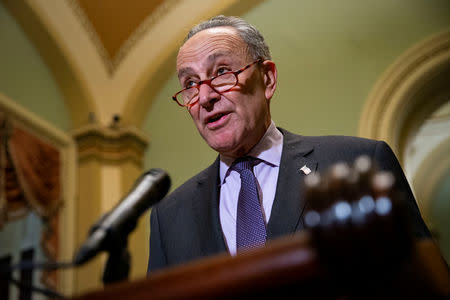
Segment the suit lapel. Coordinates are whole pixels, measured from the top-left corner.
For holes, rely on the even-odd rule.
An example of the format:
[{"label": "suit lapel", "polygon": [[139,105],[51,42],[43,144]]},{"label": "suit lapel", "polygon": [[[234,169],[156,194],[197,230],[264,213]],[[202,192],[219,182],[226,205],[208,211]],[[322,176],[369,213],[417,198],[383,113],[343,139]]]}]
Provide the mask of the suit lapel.
[{"label": "suit lapel", "polygon": [[303,225],[301,218],[305,205],[302,195],[303,189],[303,180],[306,175],[301,169],[304,165],[314,173],[317,167],[317,162],[310,155],[313,151],[313,146],[308,144],[301,136],[292,134],[282,129],[279,130],[283,133],[283,148],[276,191],[275,197],[268,226],[268,238],[271,239],[302,229]]},{"label": "suit lapel", "polygon": [[203,256],[211,255],[220,252],[226,251],[226,247],[220,223],[219,214],[219,159],[217,158],[215,162],[201,174],[198,180],[195,194],[199,197],[193,201],[193,212],[196,217],[198,237],[198,242]]}]

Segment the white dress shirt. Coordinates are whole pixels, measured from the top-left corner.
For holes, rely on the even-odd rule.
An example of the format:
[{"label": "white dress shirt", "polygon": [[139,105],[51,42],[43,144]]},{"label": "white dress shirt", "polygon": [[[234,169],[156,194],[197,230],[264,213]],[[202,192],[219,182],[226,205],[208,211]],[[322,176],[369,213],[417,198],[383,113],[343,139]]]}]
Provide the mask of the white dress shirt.
[{"label": "white dress shirt", "polygon": [[[259,142],[247,155],[260,159],[262,161],[254,167],[254,174],[258,182],[258,189],[260,202],[262,203],[265,222],[267,224],[269,220],[272,207],[274,201],[281,158],[283,142],[283,135],[276,127],[273,121],[262,138]],[[228,249],[231,255],[236,255],[236,222],[238,198],[241,184],[239,173],[229,168],[234,161],[226,157],[220,156],[220,195],[219,212],[221,225]]]}]

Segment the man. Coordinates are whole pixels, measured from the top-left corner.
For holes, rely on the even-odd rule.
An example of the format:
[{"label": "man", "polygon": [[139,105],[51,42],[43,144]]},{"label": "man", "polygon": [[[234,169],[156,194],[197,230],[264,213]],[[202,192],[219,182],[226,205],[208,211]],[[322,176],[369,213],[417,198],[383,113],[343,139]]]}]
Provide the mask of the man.
[{"label": "man", "polygon": [[[311,173],[326,171],[330,166],[338,162],[352,163],[360,155],[368,155],[377,162],[380,168],[391,171],[395,176],[399,188],[407,194],[409,216],[413,219],[415,237],[430,237],[429,232],[422,219],[406,179],[394,154],[386,143],[353,137],[334,136],[324,137],[308,137],[296,135],[275,126],[270,113],[270,101],[276,89],[277,81],[277,70],[264,39],[254,27],[241,19],[233,17],[217,16],[194,27],[188,35],[177,56],[177,71],[182,90],[173,96],[179,105],[187,108],[199,132],[210,147],[220,154],[212,165],[183,184],[152,210],[151,221],[149,271],[171,266],[227,251],[233,256],[243,249],[262,244],[266,241],[302,230],[305,205],[302,194],[304,177]],[[256,198],[260,207],[250,215],[258,215],[248,223],[242,215],[243,199]],[[244,172],[239,166],[243,163],[249,168]],[[253,185],[253,192],[243,191]]]}]

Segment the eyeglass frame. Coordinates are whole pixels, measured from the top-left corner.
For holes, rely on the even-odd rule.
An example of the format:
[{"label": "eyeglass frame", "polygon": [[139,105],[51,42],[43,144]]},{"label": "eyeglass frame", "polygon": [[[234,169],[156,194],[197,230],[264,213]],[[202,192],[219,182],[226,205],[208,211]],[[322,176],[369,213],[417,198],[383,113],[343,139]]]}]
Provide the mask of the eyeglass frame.
[{"label": "eyeglass frame", "polygon": [[[179,91],[172,96],[172,100],[174,100],[179,106],[188,108],[189,109],[199,101],[199,99],[196,100],[187,104],[182,104],[177,100],[177,96],[184,91],[190,89],[195,88],[199,91],[200,87],[202,84],[206,84],[217,93],[221,95],[226,92],[230,91],[231,90],[236,86],[237,86],[239,82],[239,78],[238,75],[249,68],[254,64],[263,62],[265,60],[262,58],[260,58],[245,66],[238,70],[234,71],[229,71],[219,75],[211,77],[211,78],[203,80],[200,81],[193,86],[185,88]],[[233,74],[236,78],[236,82],[233,86],[228,89],[221,92],[217,91],[211,84],[212,81],[220,76],[229,75],[229,74]],[[197,96],[195,97],[198,97],[198,93]]]}]

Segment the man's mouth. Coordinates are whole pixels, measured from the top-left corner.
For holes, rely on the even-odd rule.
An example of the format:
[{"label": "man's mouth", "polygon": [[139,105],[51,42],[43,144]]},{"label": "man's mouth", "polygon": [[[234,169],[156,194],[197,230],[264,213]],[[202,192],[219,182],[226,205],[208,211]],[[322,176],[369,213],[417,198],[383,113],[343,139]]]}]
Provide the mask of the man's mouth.
[{"label": "man's mouth", "polygon": [[208,118],[207,117],[206,123],[208,127],[212,129],[222,125],[226,120],[229,113],[218,113],[214,115]]},{"label": "man's mouth", "polygon": [[225,115],[224,113],[220,113],[218,114],[213,116],[208,119],[207,123],[211,123],[215,122],[221,118]]}]

